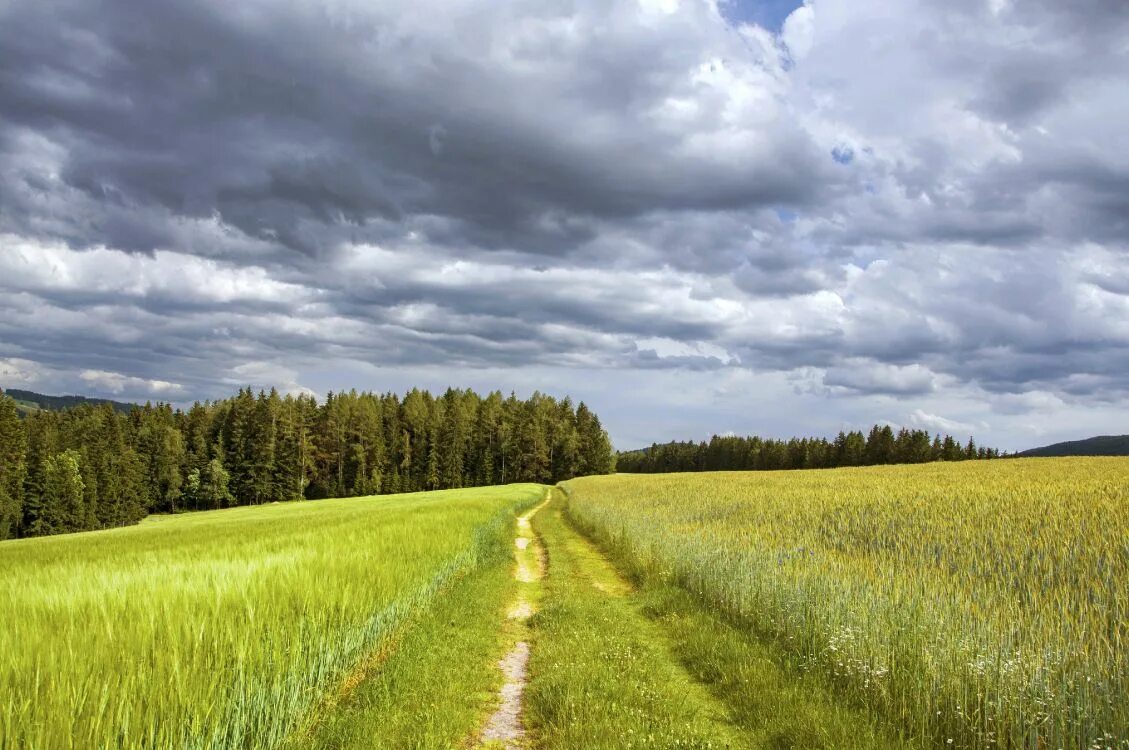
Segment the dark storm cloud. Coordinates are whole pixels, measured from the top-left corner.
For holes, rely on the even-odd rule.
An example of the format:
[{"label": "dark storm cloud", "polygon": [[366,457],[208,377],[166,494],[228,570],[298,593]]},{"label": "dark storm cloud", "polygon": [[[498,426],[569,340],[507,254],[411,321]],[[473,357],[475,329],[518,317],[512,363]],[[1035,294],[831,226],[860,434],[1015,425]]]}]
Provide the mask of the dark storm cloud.
[{"label": "dark storm cloud", "polygon": [[[131,250],[151,250],[174,240],[159,222],[215,216],[247,236],[311,254],[327,248],[343,226],[358,240],[372,239],[368,222],[426,216],[448,219],[437,235],[447,242],[559,252],[593,235],[584,218],[632,216],[661,209],[719,209],[808,200],[818,192],[819,159],[803,135],[779,128],[758,152],[730,160],[722,153],[689,153],[682,135],[647,123],[646,110],[660,103],[701,50],[671,29],[624,37],[613,56],[601,51],[602,39],[575,42],[574,60],[554,59],[552,49],[510,49],[502,30],[472,19],[461,48],[444,45],[388,8],[337,10],[315,4],[229,7],[216,3],[104,1],[66,4],[16,3],[4,11],[0,43],[0,104],[8,169],[2,186],[3,224],[11,229]],[[61,151],[54,183],[23,162],[15,130],[33,131]],[[35,226],[20,218],[34,208],[35,196],[50,190],[74,191],[82,213]],[[498,20],[525,21],[534,11],[518,6]],[[572,76],[551,88],[529,77],[543,76]]]}]

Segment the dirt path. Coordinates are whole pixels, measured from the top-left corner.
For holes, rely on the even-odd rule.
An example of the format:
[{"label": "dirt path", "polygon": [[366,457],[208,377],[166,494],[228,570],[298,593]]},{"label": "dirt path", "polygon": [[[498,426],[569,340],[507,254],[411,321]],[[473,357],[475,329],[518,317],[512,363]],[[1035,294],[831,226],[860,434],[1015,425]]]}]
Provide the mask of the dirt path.
[{"label": "dirt path", "polygon": [[498,664],[506,681],[499,692],[499,706],[487,722],[481,734],[479,746],[515,749],[524,747],[525,729],[522,720],[522,698],[527,681],[527,668],[530,651],[527,620],[535,613],[540,594],[540,582],[545,573],[546,563],[545,551],[532,529],[530,522],[533,516],[547,505],[553,496],[551,490],[546,490],[546,499],[529,512],[518,518],[515,545],[516,568],[514,575],[519,584],[519,593],[507,613],[507,627],[513,631],[517,640],[512,648]]}]

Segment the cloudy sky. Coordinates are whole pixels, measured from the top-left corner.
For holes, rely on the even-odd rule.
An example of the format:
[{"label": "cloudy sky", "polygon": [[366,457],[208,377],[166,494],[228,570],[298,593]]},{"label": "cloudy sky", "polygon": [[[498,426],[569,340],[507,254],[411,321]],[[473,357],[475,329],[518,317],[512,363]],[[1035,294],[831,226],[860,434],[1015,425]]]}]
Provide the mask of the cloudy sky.
[{"label": "cloudy sky", "polygon": [[1121,0],[595,0],[487,2],[464,0],[12,0],[0,4],[0,386],[182,403],[229,394],[241,384],[299,390],[467,386],[569,394],[594,406],[620,448],[717,433],[827,434],[880,421],[953,433],[1007,449],[1127,429],[1129,378],[1129,4]]}]

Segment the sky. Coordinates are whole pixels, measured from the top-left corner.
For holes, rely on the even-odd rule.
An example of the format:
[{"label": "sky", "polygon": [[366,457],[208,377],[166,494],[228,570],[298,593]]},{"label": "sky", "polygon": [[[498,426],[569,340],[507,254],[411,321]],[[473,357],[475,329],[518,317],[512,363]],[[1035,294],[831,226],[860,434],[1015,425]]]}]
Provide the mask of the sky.
[{"label": "sky", "polygon": [[1007,450],[1129,429],[1129,4],[1119,0],[727,0],[384,0],[61,0],[0,3],[0,386],[182,404],[229,395],[245,384],[290,392],[449,386],[569,394],[597,411],[618,448],[719,434],[824,435],[881,423],[948,432]]}]

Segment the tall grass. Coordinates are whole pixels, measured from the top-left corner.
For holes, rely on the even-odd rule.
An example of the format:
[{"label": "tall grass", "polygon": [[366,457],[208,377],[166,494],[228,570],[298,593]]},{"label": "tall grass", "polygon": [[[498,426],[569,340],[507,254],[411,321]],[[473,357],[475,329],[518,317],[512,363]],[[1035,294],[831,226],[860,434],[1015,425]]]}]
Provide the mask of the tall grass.
[{"label": "tall grass", "polygon": [[571,513],[579,523],[634,564],[637,574],[676,582],[761,637],[777,643],[793,668],[822,674],[845,697],[897,726],[904,738],[955,747],[1129,747],[1129,459],[1043,459],[817,471],[594,477],[568,481]]},{"label": "tall grass", "polygon": [[537,484],[506,487],[274,505],[150,519],[138,527],[0,544],[0,746],[21,748],[92,747],[264,748],[277,746],[330,689],[417,607],[426,606],[446,580],[473,567],[498,544],[507,546],[514,511],[529,506],[544,494]]}]

